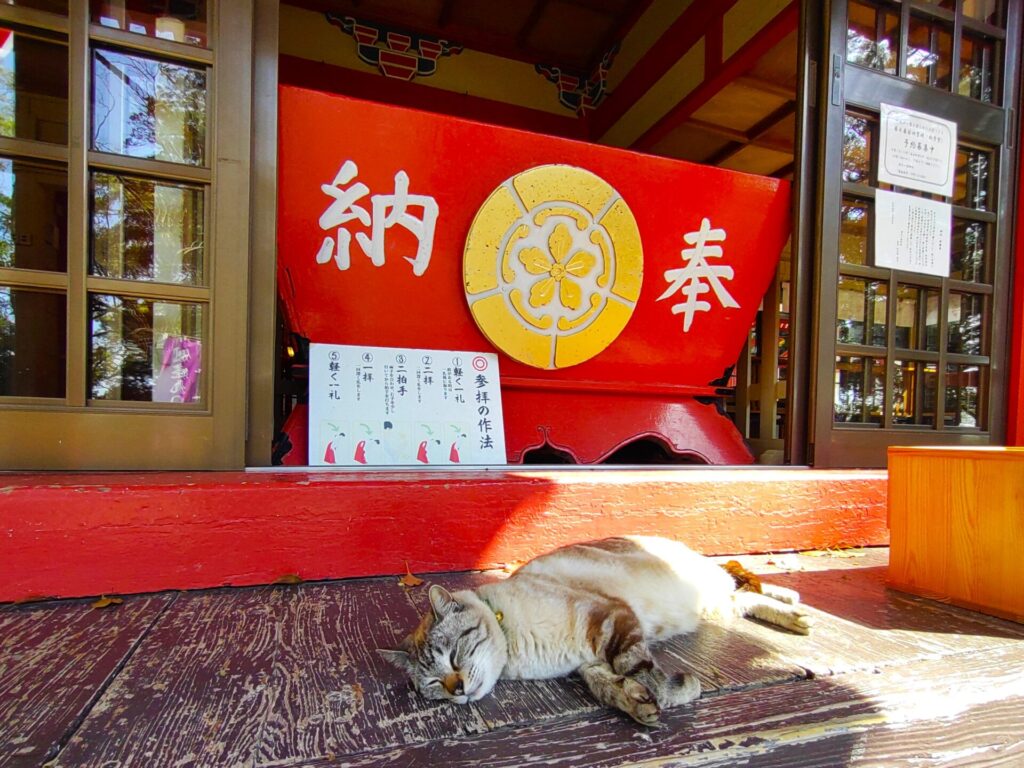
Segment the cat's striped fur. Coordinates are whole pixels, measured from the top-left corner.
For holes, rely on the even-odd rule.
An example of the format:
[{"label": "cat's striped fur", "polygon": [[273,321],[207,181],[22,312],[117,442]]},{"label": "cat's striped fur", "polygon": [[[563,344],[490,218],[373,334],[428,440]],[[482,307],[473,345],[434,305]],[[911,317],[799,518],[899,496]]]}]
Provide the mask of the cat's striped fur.
[{"label": "cat's striped fur", "polygon": [[661,709],[690,701],[700,695],[700,684],[693,674],[666,675],[652,657],[648,644],[694,630],[702,618],[750,616],[805,635],[812,619],[800,608],[797,593],[775,586],[746,583],[678,542],[654,537],[619,537],[563,547],[527,563],[506,580],[451,594],[436,584],[428,591],[432,608],[397,650],[381,650],[382,655],[408,673],[416,689],[428,698],[464,703],[480,699],[492,690],[498,679],[545,679],[578,672],[599,702],[619,708],[643,724],[655,724]]}]

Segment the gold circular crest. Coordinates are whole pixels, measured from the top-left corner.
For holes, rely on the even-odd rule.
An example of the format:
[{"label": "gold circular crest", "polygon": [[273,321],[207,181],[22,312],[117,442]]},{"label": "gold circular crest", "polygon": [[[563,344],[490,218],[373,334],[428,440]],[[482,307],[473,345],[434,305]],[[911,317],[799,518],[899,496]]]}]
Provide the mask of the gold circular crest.
[{"label": "gold circular crest", "polygon": [[556,369],[576,365],[599,354],[620,334],[633,312],[640,293],[643,275],[642,245],[634,216],[618,192],[594,173],[569,165],[546,165],[532,168],[508,179],[492,192],[474,218],[465,245],[463,268],[466,296],[475,322],[491,343],[514,359],[537,368]]}]

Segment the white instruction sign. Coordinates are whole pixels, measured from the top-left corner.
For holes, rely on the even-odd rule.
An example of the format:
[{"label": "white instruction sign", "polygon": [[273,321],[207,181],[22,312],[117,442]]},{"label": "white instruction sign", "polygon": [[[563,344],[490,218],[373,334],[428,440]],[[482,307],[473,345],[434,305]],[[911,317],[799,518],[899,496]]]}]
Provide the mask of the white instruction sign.
[{"label": "white instruction sign", "polygon": [[875,230],[874,245],[876,266],[945,277],[949,276],[950,265],[952,216],[949,204],[919,197],[877,189],[875,197]]},{"label": "white instruction sign", "polygon": [[906,108],[881,103],[878,181],[935,194],[953,196],[957,139],[957,123]]},{"label": "white instruction sign", "polygon": [[309,465],[366,466],[410,465],[501,465],[507,463],[497,354],[487,353],[321,344],[310,344],[309,387]]}]

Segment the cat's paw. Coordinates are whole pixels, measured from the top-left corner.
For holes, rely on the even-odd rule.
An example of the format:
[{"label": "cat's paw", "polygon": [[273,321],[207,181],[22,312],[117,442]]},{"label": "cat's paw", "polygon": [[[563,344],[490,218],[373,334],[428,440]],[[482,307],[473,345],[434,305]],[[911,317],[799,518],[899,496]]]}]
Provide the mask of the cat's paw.
[{"label": "cat's paw", "polygon": [[797,634],[808,635],[816,620],[813,616],[800,609],[795,609],[787,614],[785,623],[782,625],[787,629]]},{"label": "cat's paw", "polygon": [[701,691],[701,685],[699,680],[695,675],[687,673],[677,673],[668,678],[664,683],[662,704],[667,707],[681,706],[699,698]]},{"label": "cat's paw", "polygon": [[648,727],[657,725],[660,714],[660,708],[655,697],[647,687],[633,678],[626,677],[622,679],[621,689],[623,694],[620,706],[622,710],[628,714],[639,723]]}]

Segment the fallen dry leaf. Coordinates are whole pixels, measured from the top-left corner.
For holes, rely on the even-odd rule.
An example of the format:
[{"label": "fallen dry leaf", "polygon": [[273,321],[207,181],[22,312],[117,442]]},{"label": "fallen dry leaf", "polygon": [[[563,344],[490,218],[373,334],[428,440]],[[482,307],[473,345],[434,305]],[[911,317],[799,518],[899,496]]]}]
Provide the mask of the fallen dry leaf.
[{"label": "fallen dry leaf", "polygon": [[417,587],[423,584],[424,580],[413,575],[410,570],[407,561],[405,561],[406,569],[406,574],[399,579],[399,584],[404,587],[411,588]]},{"label": "fallen dry leaf", "polygon": [[276,585],[293,585],[302,583],[302,578],[295,574],[286,574],[281,576],[272,583]]},{"label": "fallen dry leaf", "polygon": [[123,603],[123,599],[118,597],[112,597],[102,596],[90,605],[95,609],[100,609],[109,607],[115,605],[119,605]]}]

